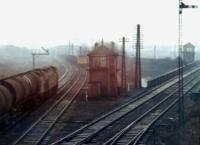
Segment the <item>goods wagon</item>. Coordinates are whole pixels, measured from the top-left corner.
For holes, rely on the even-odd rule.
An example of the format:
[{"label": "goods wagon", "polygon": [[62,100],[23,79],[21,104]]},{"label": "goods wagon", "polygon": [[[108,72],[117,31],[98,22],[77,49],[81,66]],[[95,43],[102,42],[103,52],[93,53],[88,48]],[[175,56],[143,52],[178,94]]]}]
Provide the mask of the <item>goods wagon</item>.
[{"label": "goods wagon", "polygon": [[29,106],[29,107],[48,98],[56,93],[58,88],[58,73],[56,68],[52,66],[44,68],[38,69],[36,69],[23,73],[13,76],[0,80],[0,114],[13,110],[21,110]]}]

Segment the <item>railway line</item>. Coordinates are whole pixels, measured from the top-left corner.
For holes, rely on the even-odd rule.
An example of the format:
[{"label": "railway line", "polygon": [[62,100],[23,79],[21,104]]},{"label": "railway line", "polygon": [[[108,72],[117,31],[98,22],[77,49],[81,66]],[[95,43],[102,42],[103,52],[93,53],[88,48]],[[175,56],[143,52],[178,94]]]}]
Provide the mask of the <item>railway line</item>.
[{"label": "railway line", "polygon": [[1,106],[0,104],[1,108],[0,114],[2,115],[0,118],[0,133],[3,133],[5,129],[6,130],[18,123],[18,122],[46,100],[47,100],[49,96],[52,96],[56,94],[58,87],[58,75],[57,70],[55,67],[52,66],[36,69],[19,74],[5,78],[1,80],[1,102],[0,100]]},{"label": "railway line", "polygon": [[76,77],[73,77],[73,79],[70,84],[71,86],[55,103],[32,125],[13,143],[13,145],[28,144],[28,145],[35,144],[33,145],[40,144],[43,140],[46,136],[47,136],[49,132],[54,126],[62,115],[70,106],[73,102],[81,89],[85,83],[86,79],[86,72],[82,70],[78,71],[76,71]]},{"label": "railway line", "polygon": [[[138,118],[132,122],[124,129],[118,133],[108,141],[105,143],[103,144],[106,145],[110,145],[117,144],[115,145],[124,144],[130,145],[132,144],[137,145],[135,144],[140,144],[139,141],[141,137],[148,128],[161,117],[172,107],[178,102],[178,93],[177,88],[175,91],[171,92],[168,96],[164,98],[160,101],[154,106],[150,108],[149,109],[149,110],[145,112]],[[196,77],[190,80],[187,80],[184,84],[184,94],[187,94],[192,89],[194,85],[200,81],[200,78],[196,75]]]},{"label": "railway line", "polygon": [[67,134],[65,133],[69,133],[68,130],[63,130],[63,128],[69,123],[65,121],[67,120],[69,114],[68,109],[76,99],[78,97],[82,95],[84,93],[80,91],[85,87],[86,83],[87,75],[85,71],[81,74],[81,78],[79,79],[79,83],[71,90],[69,95],[68,97],[70,98],[69,102],[65,107],[65,109],[61,112],[56,120],[56,121],[52,128],[42,136],[41,136],[39,141],[35,144],[41,145],[45,145],[49,144],[53,141],[57,140],[60,136],[63,136]]},{"label": "railway line", "polygon": [[[59,70],[60,77],[59,80],[59,89],[56,95],[49,97],[49,99],[45,102],[41,104],[40,105],[40,106],[32,110],[33,111],[26,112],[23,114],[19,114],[17,118],[15,118],[15,124],[12,124],[1,134],[2,138],[0,138],[1,143],[2,142],[5,142],[5,144],[10,144],[11,141],[17,137],[19,136],[17,135],[24,133],[22,132],[28,128],[33,122],[47,110],[48,110],[51,105],[60,97],[62,93],[70,87],[72,82],[73,82],[75,77],[76,77],[76,73],[74,73],[78,71],[78,68],[70,63],[65,65],[60,65]],[[11,138],[10,137],[12,138],[8,140],[7,138]]]},{"label": "railway line", "polygon": [[[30,114],[30,116],[25,123],[21,122],[21,127],[23,131],[17,133],[18,129],[14,132],[14,142],[11,143],[14,145],[28,145],[35,144],[33,145],[58,144],[104,144],[106,145],[111,144],[115,144],[122,139],[125,134],[134,127],[136,120],[143,120],[139,118],[142,118],[148,112],[152,115],[159,112],[151,113],[156,109],[155,106],[159,108],[158,104],[168,104],[170,103],[169,98],[171,92],[176,93],[176,80],[169,82],[163,86],[157,86],[153,88],[149,91],[142,94],[136,98],[126,104],[103,116],[99,118],[87,126],[87,125],[71,134],[68,132],[62,132],[62,136],[59,136],[59,128],[66,126],[65,119],[67,110],[73,102],[78,95],[80,91],[84,85],[86,80],[86,74],[75,66],[68,64],[68,69],[60,65],[61,68],[59,82],[59,89],[55,96],[52,97],[46,102],[42,105],[34,112]],[[191,73],[187,73],[185,76],[188,80],[185,85],[193,79],[198,77],[197,73],[199,70],[198,68]],[[147,127],[146,127],[141,130],[138,130],[138,134],[135,137],[134,141],[138,141],[143,135]],[[158,110],[164,114],[161,107],[161,109]],[[68,135],[60,140],[64,135]],[[152,112],[148,111],[150,107]],[[160,96],[165,96],[164,99]],[[13,132],[9,135],[12,136]],[[126,144],[124,141],[122,144]],[[169,101],[168,103],[164,101]],[[126,125],[129,124],[129,127]],[[154,116],[154,118],[158,116]],[[28,121],[28,125],[26,125]],[[128,128],[125,132],[126,128]],[[132,120],[128,119],[131,118]]]},{"label": "railway line", "polygon": [[59,74],[59,86],[61,87],[62,86],[68,81],[72,74],[75,70],[76,69],[74,65],[68,62],[62,63],[64,62],[56,62],[59,64],[58,68],[59,72],[58,70]]},{"label": "railway line", "polygon": [[[51,145],[60,144],[70,145],[75,144],[104,144],[102,143],[109,144],[113,144],[111,142],[119,139],[115,139],[122,134],[123,129],[129,124],[134,124],[133,122],[137,120],[141,120],[141,116],[145,116],[144,114],[151,114],[150,116],[146,116],[146,120],[144,120],[143,125],[141,122],[137,122],[142,124],[139,125],[145,128],[149,122],[147,121],[157,117],[153,114],[160,114],[167,106],[173,102],[177,99],[177,79],[176,79],[160,87],[155,89],[153,89],[149,92],[142,95],[125,104],[106,114],[86,125],[72,133],[56,141]],[[186,81],[184,85],[188,88],[183,92],[185,93],[191,89],[187,86],[192,86],[199,81],[198,72],[199,74],[200,69],[198,68],[184,75]],[[141,133],[142,128],[140,128],[139,133]],[[119,132],[121,132],[115,136],[114,135]],[[168,100],[168,103],[164,102]],[[150,107],[152,111],[149,110]],[[164,105],[165,107],[163,107],[163,103]]]},{"label": "railway line", "polygon": [[[68,77],[70,71],[69,70],[71,69],[69,69],[64,65],[63,64],[61,68],[60,66],[60,70],[59,72],[61,76],[59,80],[59,84],[60,88],[59,86],[60,89],[63,85],[63,81],[64,83]],[[29,111],[25,112],[15,112],[15,117],[16,115],[15,122],[14,124],[18,123],[17,122],[18,119],[20,122],[21,118],[22,118],[26,116],[26,115],[30,113]],[[5,120],[10,117],[10,114],[8,113],[6,113],[0,116],[0,120],[2,123],[2,120]],[[71,65],[68,64],[69,68],[71,68]],[[17,117],[18,116],[20,117]]]}]

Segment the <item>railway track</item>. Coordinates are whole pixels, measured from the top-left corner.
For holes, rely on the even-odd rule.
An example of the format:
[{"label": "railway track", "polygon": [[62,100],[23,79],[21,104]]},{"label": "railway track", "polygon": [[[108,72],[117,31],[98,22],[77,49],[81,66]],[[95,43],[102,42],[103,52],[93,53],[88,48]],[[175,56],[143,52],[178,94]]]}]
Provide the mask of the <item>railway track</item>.
[{"label": "railway track", "polygon": [[[52,129],[47,132],[45,136],[41,137],[41,141],[37,143],[40,145],[47,145],[54,141],[55,141],[61,137],[62,137],[71,132],[71,131],[68,130],[75,130],[72,128],[69,129],[65,127],[67,126],[69,122],[65,121],[68,119],[69,113],[70,112],[67,108],[60,116],[56,121],[56,122],[52,128]],[[72,104],[75,99],[81,97],[82,97],[83,93],[82,91],[84,91],[84,87],[86,86],[87,82],[85,79],[88,79],[86,78],[88,77],[84,78],[83,76],[84,81],[80,84],[81,86],[78,91],[75,88],[73,93],[72,91],[72,93],[74,97],[70,100]],[[68,108],[70,107],[69,105]],[[80,81],[81,83],[81,80]]]},{"label": "railway track", "polygon": [[[103,144],[118,132],[125,128],[127,125],[132,123],[132,121],[137,119],[143,114],[147,112],[151,108],[155,106],[164,99],[169,100],[167,99],[171,94],[176,92],[177,86],[177,79],[176,79],[172,81],[148,93],[149,94],[142,95],[131,101],[102,116],[101,117],[86,125],[72,133],[60,139],[53,143],[51,144],[53,145],[62,144],[66,145],[79,144]],[[191,82],[191,80],[196,79],[200,70],[199,68],[198,68],[184,75],[185,79],[187,79],[187,82]],[[104,137],[107,135],[107,138]]]},{"label": "railway track", "polygon": [[64,84],[65,86],[68,81],[69,83],[69,79],[72,78],[73,73],[77,71],[79,69],[72,64],[68,63],[67,62],[64,66],[64,64],[60,64],[59,79],[59,84],[58,88],[61,89],[59,88],[64,87]]},{"label": "railway track", "polygon": [[[73,67],[69,64],[67,64],[67,66],[65,65],[61,64],[63,65],[60,65],[59,69],[58,73],[59,71],[59,77],[60,75],[59,79],[59,83],[60,87],[63,86],[63,82],[67,80],[66,79],[70,71],[69,70],[71,69],[69,69],[70,68]],[[3,120],[1,119],[5,117],[3,116],[6,116],[6,114],[2,114],[4,115],[0,116],[0,120]],[[69,68],[68,68],[66,67],[68,66],[69,66]]]},{"label": "railway track", "polygon": [[[103,145],[107,145],[121,145],[119,144],[134,145],[139,144],[140,139],[152,124],[154,123],[161,117],[171,108],[178,102],[178,89],[176,89],[176,90],[172,92],[166,97],[159,102],[154,106],[150,108],[149,109],[149,110],[145,112],[138,118],[132,122],[124,129],[118,133],[108,141]],[[193,87],[196,84],[200,81],[200,77],[197,76],[190,80],[184,83],[184,95],[186,95]]]},{"label": "railway track", "polygon": [[51,108],[50,108],[30,127],[12,144],[14,145],[21,145],[21,144],[25,145],[40,144],[46,136],[51,129],[52,129],[64,112],[68,109],[75,99],[79,92],[83,86],[86,80],[86,72],[82,70],[81,71],[77,71],[78,75],[76,78],[75,76],[71,84],[71,87],[57,100],[56,101]]},{"label": "railway track", "polygon": [[[65,90],[67,90],[71,85],[71,83],[75,80],[72,78],[76,78],[76,72],[79,70],[74,65],[68,64],[62,66],[62,71],[60,71],[59,85],[59,89],[56,95],[51,97],[45,102],[39,106],[40,107],[34,109],[30,112],[31,111],[21,114],[17,115],[15,119],[15,123],[10,125],[1,135],[0,142],[5,142],[5,144],[11,144],[12,141],[26,130],[30,125],[33,122],[47,110],[48,110],[51,105],[55,102],[55,100],[59,99],[59,98],[64,91]],[[60,67],[59,71],[61,69]],[[11,140],[10,138],[11,136]],[[18,116],[20,117],[17,117]]]},{"label": "railway track", "polygon": [[[62,69],[60,68],[61,69],[60,73],[61,77],[59,79],[59,88],[62,89],[60,88],[64,87],[64,82],[65,82],[69,79],[70,75],[70,71],[72,68],[73,67],[69,64],[66,64],[70,67],[68,68],[67,69],[66,65],[62,65]],[[9,118],[9,113],[7,113],[0,116],[0,122],[2,122],[2,120],[6,120],[4,119]],[[18,116],[20,116],[19,119],[18,119],[14,121],[17,122],[17,120],[22,120],[20,119],[24,117],[29,113],[31,112],[25,112],[27,113],[23,113],[23,115],[19,113],[20,114],[15,114]]]}]

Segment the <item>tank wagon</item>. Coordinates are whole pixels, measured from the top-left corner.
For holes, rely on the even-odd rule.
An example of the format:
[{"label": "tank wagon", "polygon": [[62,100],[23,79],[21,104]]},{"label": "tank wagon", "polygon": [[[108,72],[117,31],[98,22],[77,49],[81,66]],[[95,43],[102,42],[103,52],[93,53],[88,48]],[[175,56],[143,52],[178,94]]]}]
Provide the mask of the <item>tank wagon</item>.
[{"label": "tank wagon", "polygon": [[23,111],[23,110],[31,107],[41,102],[56,93],[58,88],[58,73],[56,68],[52,66],[44,68],[38,69],[36,69],[10,77],[0,80],[0,113],[1,115],[9,111],[18,110]]}]

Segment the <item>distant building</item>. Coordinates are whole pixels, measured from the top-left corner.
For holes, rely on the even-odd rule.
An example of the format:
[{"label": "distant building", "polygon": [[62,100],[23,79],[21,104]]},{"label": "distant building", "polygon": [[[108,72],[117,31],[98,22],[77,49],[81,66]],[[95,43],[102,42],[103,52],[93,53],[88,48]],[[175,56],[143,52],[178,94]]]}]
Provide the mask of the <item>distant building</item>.
[{"label": "distant building", "polygon": [[77,62],[79,65],[86,66],[88,65],[88,60],[89,62],[88,57],[87,55],[89,51],[88,52],[87,48],[84,48],[80,47],[79,50],[80,48],[79,53],[79,54],[77,58]]},{"label": "distant building", "polygon": [[88,56],[78,56],[77,59],[77,63],[81,65],[87,65],[88,63]]},{"label": "distant building", "polygon": [[195,46],[193,44],[189,43],[188,43],[184,45],[183,48],[183,61],[187,63],[191,63],[191,62],[195,61]]},{"label": "distant building", "polygon": [[96,42],[94,50],[92,51],[88,54],[89,58],[89,89],[88,94],[89,92],[89,97],[115,97],[118,95],[119,91],[117,77],[117,57],[118,55],[114,48],[114,45],[111,45],[111,47],[108,46],[103,44],[103,41],[102,44],[97,44]]}]

